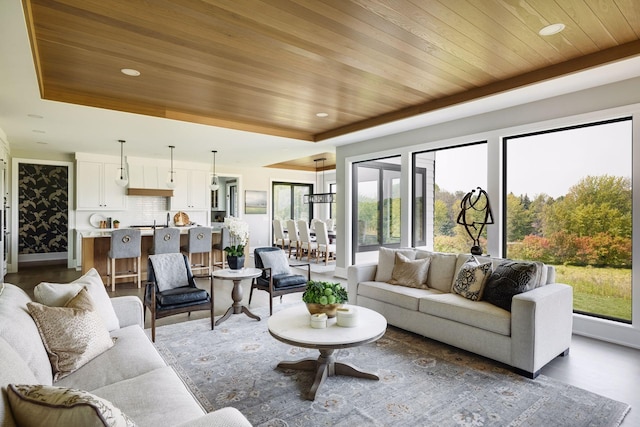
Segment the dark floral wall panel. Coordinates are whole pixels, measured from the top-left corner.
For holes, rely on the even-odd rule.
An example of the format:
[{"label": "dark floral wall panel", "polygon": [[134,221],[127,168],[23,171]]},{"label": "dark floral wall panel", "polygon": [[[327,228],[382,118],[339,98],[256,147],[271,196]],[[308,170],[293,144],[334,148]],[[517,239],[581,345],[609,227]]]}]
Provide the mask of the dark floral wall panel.
[{"label": "dark floral wall panel", "polygon": [[19,254],[25,254],[67,252],[68,248],[67,236],[68,232],[68,168],[63,166],[20,163],[19,168],[18,196],[19,208]]}]

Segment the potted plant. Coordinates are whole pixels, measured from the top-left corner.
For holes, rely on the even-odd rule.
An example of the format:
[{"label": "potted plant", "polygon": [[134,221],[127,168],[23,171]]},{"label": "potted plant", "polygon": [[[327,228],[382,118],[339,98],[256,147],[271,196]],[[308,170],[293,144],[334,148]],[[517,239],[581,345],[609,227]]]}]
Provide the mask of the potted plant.
[{"label": "potted plant", "polygon": [[120,221],[118,220],[114,220],[113,223],[113,227],[116,229],[120,228],[119,227]]},{"label": "potted plant", "polygon": [[309,281],[301,299],[306,303],[308,309],[311,314],[322,313],[326,313],[329,318],[335,317],[338,308],[348,301],[348,297],[346,289],[340,283],[335,283],[319,281]]},{"label": "potted plant", "polygon": [[249,234],[249,227],[247,223],[235,217],[226,217],[224,221],[224,225],[229,231],[231,241],[230,245],[225,247],[224,250],[227,256],[227,262],[230,269],[240,269],[244,267],[244,253],[245,247],[248,242]]}]

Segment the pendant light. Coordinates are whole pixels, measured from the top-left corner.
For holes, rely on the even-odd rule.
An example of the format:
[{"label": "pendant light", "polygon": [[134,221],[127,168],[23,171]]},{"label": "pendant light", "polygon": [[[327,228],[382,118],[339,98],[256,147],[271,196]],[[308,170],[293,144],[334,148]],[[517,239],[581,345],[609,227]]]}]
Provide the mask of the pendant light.
[{"label": "pendant light", "polygon": [[175,177],[175,173],[173,165],[173,151],[175,147],[176,146],[170,145],[169,147],[171,151],[171,158],[170,169],[168,173],[166,184],[168,188],[173,189],[176,187]]},{"label": "pendant light", "polygon": [[[336,193],[328,193],[313,193],[308,195],[304,195],[304,203],[331,203],[335,202]],[[318,162],[322,161],[322,190],[324,190],[324,168],[325,170],[324,161],[327,159],[325,158],[314,159],[315,164],[316,174],[315,180],[317,185]]]},{"label": "pendant light", "polygon": [[125,187],[128,183],[128,177],[127,170],[124,163],[123,146],[126,140],[118,140],[121,146],[120,149],[121,153],[120,160],[120,167],[116,171],[115,183],[121,187]]},{"label": "pendant light", "polygon": [[215,160],[217,151],[216,150],[212,150],[213,156],[213,175],[211,179],[210,188],[213,192],[219,189],[218,176],[217,178],[216,171],[216,164]]}]

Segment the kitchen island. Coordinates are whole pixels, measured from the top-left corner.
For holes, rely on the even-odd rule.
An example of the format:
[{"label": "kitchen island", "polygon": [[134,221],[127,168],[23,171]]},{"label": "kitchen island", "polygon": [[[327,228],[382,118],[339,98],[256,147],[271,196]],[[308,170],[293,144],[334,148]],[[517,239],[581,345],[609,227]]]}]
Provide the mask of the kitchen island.
[{"label": "kitchen island", "polygon": [[[83,274],[90,270],[91,268],[95,268],[104,279],[106,284],[107,264],[107,255],[110,249],[110,245],[111,229],[95,229],[89,230],[79,231],[82,248],[81,251],[82,256],[81,265]],[[141,259],[142,279],[146,281],[147,275],[146,275],[149,252],[153,244],[153,229],[141,229]],[[132,259],[118,260],[117,270],[134,269],[134,263]],[[185,227],[175,227],[180,229],[181,236],[181,247],[187,245],[188,235],[188,231],[191,227],[187,226]],[[221,233],[220,229],[212,229],[212,246],[220,243],[221,237]],[[214,259],[220,261],[225,255],[223,251],[212,249]],[[245,256],[248,260],[249,251],[248,246],[245,249]],[[126,282],[126,279],[120,279],[119,282]]]}]

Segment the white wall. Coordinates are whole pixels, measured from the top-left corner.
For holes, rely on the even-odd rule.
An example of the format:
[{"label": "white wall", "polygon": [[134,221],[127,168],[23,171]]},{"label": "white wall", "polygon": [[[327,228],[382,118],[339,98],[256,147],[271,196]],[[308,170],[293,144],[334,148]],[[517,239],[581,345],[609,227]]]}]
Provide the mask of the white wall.
[{"label": "white wall", "polygon": [[[337,162],[337,180],[345,191],[339,195],[338,212],[338,235],[351,236],[351,167],[353,162],[373,159],[391,155],[401,155],[403,167],[410,165],[411,156],[413,152],[482,140],[488,140],[488,192],[492,201],[500,201],[501,181],[500,172],[501,158],[500,141],[503,136],[634,114],[634,147],[640,143],[640,77],[556,97],[429,126],[411,131],[338,147],[336,152]],[[635,298],[633,303],[634,325],[626,325],[578,315],[574,316],[574,332],[640,348],[640,298]],[[635,213],[640,211],[640,157],[636,154],[634,158],[634,228],[633,247],[640,247],[640,216]],[[338,243],[336,273],[346,278],[346,267],[351,264],[351,243],[349,239],[340,239]],[[496,223],[488,227],[489,241],[488,253],[500,254],[500,218],[496,218]],[[410,183],[401,186],[404,200],[402,217],[405,224],[410,224],[409,209],[411,197]],[[635,267],[633,275],[633,295],[640,295],[640,278]],[[640,266],[640,251],[634,251],[633,266]],[[402,174],[405,180],[410,181],[410,171]],[[501,207],[495,202],[495,212],[501,212]]]}]

